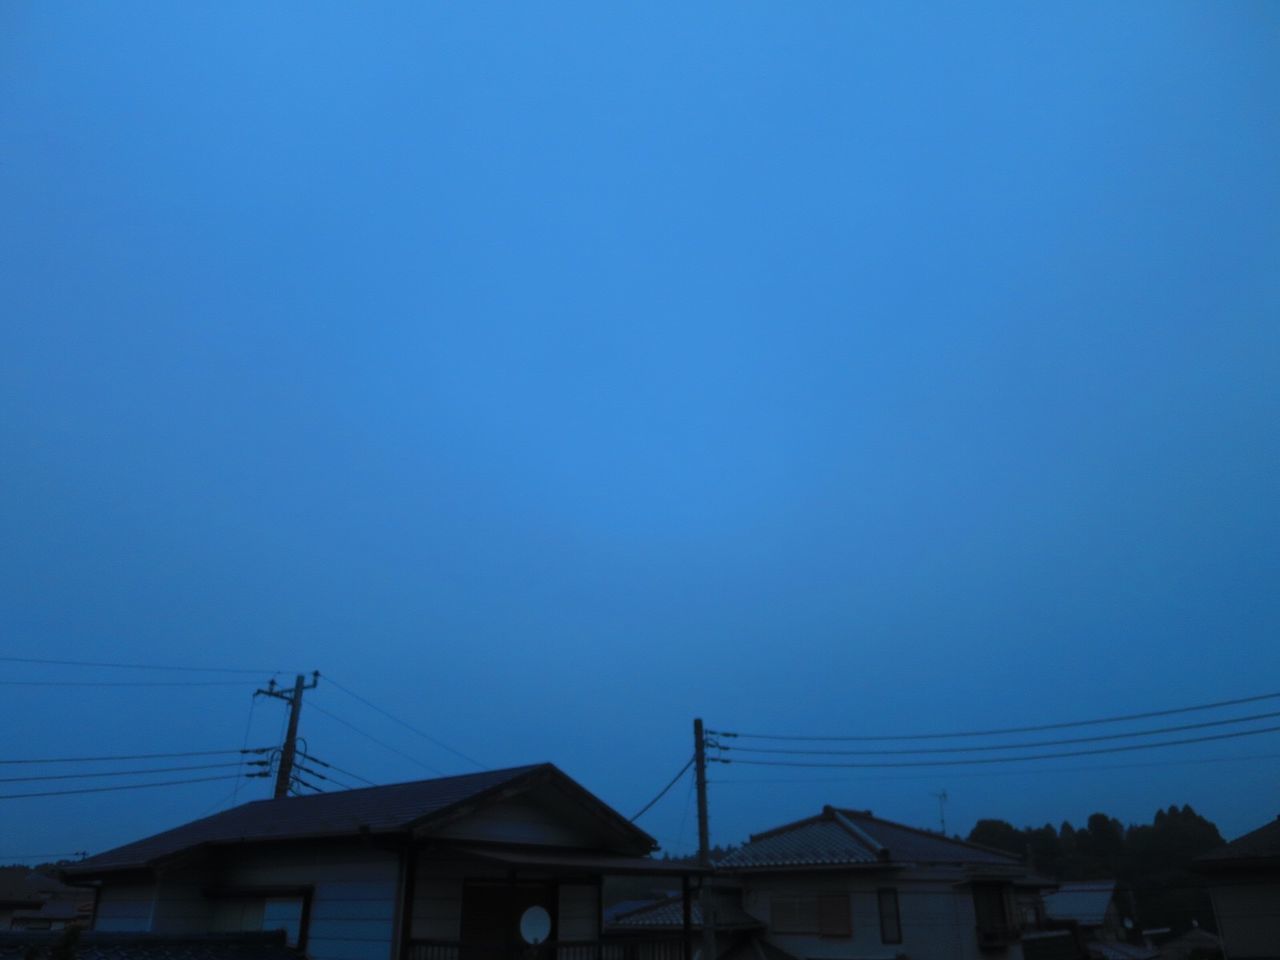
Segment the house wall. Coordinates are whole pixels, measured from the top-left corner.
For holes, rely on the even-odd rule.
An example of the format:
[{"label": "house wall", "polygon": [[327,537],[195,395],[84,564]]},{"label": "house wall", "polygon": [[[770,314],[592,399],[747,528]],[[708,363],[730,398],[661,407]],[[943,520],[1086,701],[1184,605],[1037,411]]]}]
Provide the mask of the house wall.
[{"label": "house wall", "polygon": [[[226,864],[219,881],[231,887],[312,886],[306,955],[313,960],[390,960],[395,942],[399,871],[398,853],[360,845],[299,848],[251,849]],[[288,928],[290,912],[284,904],[264,904],[264,923],[273,917],[284,927]]]},{"label": "house wall", "polygon": [[399,860],[397,853],[359,846],[257,848],[244,851],[216,866],[205,864],[163,871],[153,884],[105,884],[100,892],[95,930],[118,932],[199,933],[281,928],[296,938],[299,916],[295,902],[279,898],[249,896],[226,899],[208,899],[204,890],[210,886],[254,888],[308,886],[313,889],[308,926],[307,956],[313,960],[390,960],[396,936],[395,917],[398,898]]},{"label": "house wall", "polygon": [[1280,882],[1231,885],[1221,885],[1210,888],[1214,909],[1227,960],[1280,960]]},{"label": "house wall", "polygon": [[431,836],[441,838],[590,848],[597,839],[583,828],[580,818],[567,817],[563,810],[555,809],[553,796],[540,796],[537,791],[485,807],[455,822],[432,830]]},{"label": "house wall", "polygon": [[[456,941],[460,938],[463,890],[466,881],[483,880],[504,881],[508,876],[503,868],[469,863],[464,865],[443,863],[423,858],[417,863],[414,890],[411,939]],[[557,937],[561,940],[595,940],[600,936],[601,906],[598,887],[594,884],[564,882],[559,885],[557,896]]]},{"label": "house wall", "polygon": [[[1023,960],[1020,944],[1002,949],[979,949],[976,930],[977,920],[970,887],[956,885],[962,878],[942,876],[913,880],[899,876],[817,875],[807,877],[758,875],[745,878],[743,903],[745,910],[767,924],[767,939],[792,955],[813,960],[892,960],[902,954],[914,960]],[[783,896],[833,894],[849,896],[853,935],[847,937],[823,937],[816,934],[781,933],[772,929],[771,902],[775,894]],[[897,890],[902,943],[883,943],[881,936],[878,891],[884,887]]]},{"label": "house wall", "polygon": [[111,884],[102,886],[99,896],[94,930],[110,932],[145,932],[151,930],[151,925],[156,892],[156,884]]},{"label": "house wall", "polygon": [[190,867],[177,867],[160,873],[154,888],[154,904],[152,912],[150,930],[164,933],[203,933],[212,930],[214,903],[205,897],[203,888],[208,882],[207,875]]}]

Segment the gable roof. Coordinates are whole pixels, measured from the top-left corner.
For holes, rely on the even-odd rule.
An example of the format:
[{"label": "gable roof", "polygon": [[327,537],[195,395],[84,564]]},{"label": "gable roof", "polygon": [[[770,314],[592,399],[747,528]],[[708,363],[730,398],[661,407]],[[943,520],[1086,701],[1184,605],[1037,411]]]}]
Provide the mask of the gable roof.
[{"label": "gable roof", "polygon": [[1195,862],[1198,867],[1242,867],[1270,865],[1280,861],[1280,816],[1265,825],[1197,858]]},{"label": "gable roof", "polygon": [[1056,920],[1072,920],[1083,926],[1099,926],[1103,924],[1109,907],[1116,891],[1116,882],[1111,880],[1080,882],[1062,882],[1054,893],[1045,895],[1043,899],[1047,915]]},{"label": "gable roof", "polygon": [[333,839],[373,834],[406,834],[414,828],[521,789],[549,781],[564,789],[599,815],[622,837],[622,847],[645,853],[657,846],[654,840],[549,763],[375,787],[251,802],[125,845],[64,867],[66,876],[84,876],[122,870],[146,868],[193,849],[207,846],[310,839]]},{"label": "gable roof", "polygon": [[949,863],[992,867],[1021,868],[1021,861],[1006,853],[875,817],[869,812],[826,806],[821,814],[751,836],[749,842],[722,859],[717,866],[726,870],[785,869],[800,867],[861,866],[899,864],[907,862]]}]

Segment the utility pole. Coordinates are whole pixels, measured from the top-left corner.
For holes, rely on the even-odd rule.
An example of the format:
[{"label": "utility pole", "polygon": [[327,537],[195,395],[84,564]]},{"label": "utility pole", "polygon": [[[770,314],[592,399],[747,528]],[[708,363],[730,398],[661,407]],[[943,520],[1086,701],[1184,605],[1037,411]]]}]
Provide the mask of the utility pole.
[{"label": "utility pole", "polygon": [[317,687],[320,671],[313,671],[311,683],[306,683],[304,674],[298,674],[292,692],[277,691],[274,679],[270,680],[266,690],[257,690],[255,695],[262,695],[276,698],[286,702],[291,706],[285,741],[281,748],[280,758],[273,798],[278,799],[288,795],[296,753],[297,734],[304,691]]},{"label": "utility pole", "polygon": [[[706,769],[706,739],[702,720],[697,717],[694,721],[695,761],[699,843],[698,864],[705,871],[709,871],[711,866],[709,832]],[[704,873],[700,883],[699,898],[703,935],[702,960],[716,960],[716,941],[712,903],[708,885],[709,873]]]}]

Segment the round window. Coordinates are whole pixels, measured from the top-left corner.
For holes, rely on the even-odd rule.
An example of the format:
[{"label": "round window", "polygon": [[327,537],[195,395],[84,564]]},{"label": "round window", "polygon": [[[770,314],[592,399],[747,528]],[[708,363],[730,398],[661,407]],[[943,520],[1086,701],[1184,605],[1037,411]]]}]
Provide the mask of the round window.
[{"label": "round window", "polygon": [[520,935],[525,942],[532,945],[540,944],[546,940],[551,930],[551,918],[547,910],[541,906],[534,905],[525,910],[520,919],[519,926]]}]

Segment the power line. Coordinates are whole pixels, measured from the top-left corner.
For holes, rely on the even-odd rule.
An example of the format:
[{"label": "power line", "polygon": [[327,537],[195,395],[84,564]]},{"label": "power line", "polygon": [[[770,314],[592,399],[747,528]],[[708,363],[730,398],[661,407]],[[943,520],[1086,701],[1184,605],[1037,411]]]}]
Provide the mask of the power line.
[{"label": "power line", "polygon": [[[143,775],[236,767],[240,767],[243,761],[232,761],[219,763],[119,771],[99,771],[95,772],[0,778],[0,783],[9,783],[98,778]],[[268,760],[249,761],[250,766],[268,766]]]},{"label": "power line", "polygon": [[178,752],[145,754],[42,758],[0,759],[0,764],[8,765],[17,764],[51,764],[81,762],[123,761],[196,757],[241,754],[254,754],[258,755],[269,753],[273,747],[223,750]]},{"label": "power line", "polygon": [[1085,720],[973,731],[891,735],[859,736],[813,736],[762,734],[725,731],[707,731],[721,737],[780,741],[847,742],[890,741],[932,739],[949,739],[1044,731],[1121,722],[1187,713],[1276,699],[1280,699],[1280,691],[1260,695],[1169,709]]},{"label": "power line", "polygon": [[69,859],[73,857],[77,857],[82,858],[87,856],[87,851],[75,851],[73,852],[51,853],[28,853],[24,854],[10,853],[6,853],[0,854],[0,861],[11,860],[31,860],[47,858],[51,860],[60,859]]},{"label": "power line", "polygon": [[88,661],[0,656],[0,662],[7,662],[46,665],[123,669],[150,670],[172,672],[189,672],[235,674],[274,675],[283,672],[278,670],[256,670],[233,668],[221,668],[197,666],[146,664],[102,661]]},{"label": "power line", "polygon": [[928,760],[888,762],[826,763],[806,761],[707,758],[713,762],[754,766],[767,766],[821,769],[868,769],[883,768],[928,767],[996,764],[1126,752],[1214,741],[1233,739],[1280,731],[1280,725],[1246,731],[1241,731],[1153,743],[1011,757],[989,757],[948,760]]},{"label": "power line", "polygon": [[443,771],[428,764],[369,734],[343,718],[312,702],[311,707],[321,713],[342,724],[361,736],[431,772],[443,776]]},{"label": "power line", "polygon": [[694,757],[691,757],[667,785],[661,789],[657,795],[638,812],[630,818],[630,822],[634,822],[637,820],[657,803],[688,771],[694,763]]},{"label": "power line", "polygon": [[[242,755],[246,752],[252,728],[253,719],[257,701],[256,691],[251,698],[249,711],[242,742],[242,747],[241,751]],[[233,804],[237,800],[242,781],[238,779],[230,796],[230,800]]]},{"label": "power line", "polygon": [[[1001,769],[947,774],[948,779],[964,779],[1027,775],[1038,776],[1049,774],[1071,774],[1102,771],[1127,771],[1143,768],[1170,767],[1209,763],[1253,762],[1280,759],[1280,753],[1235,757],[1214,757],[1104,765],[1100,764],[1071,767],[1037,767],[1033,769]],[[830,784],[860,782],[867,780],[881,781],[908,780],[935,780],[935,774],[865,778],[849,776],[812,778],[778,777],[715,779],[708,782],[718,785],[803,784]]]},{"label": "power line", "polygon": [[313,791],[317,794],[322,794],[326,792],[318,787],[295,775],[292,779],[292,783],[303,786]]},{"label": "power line", "polygon": [[[12,794],[0,794],[0,800],[46,797],[128,790],[230,780],[236,778],[239,774],[217,776],[138,784],[131,784],[67,790]],[[256,777],[262,774],[247,774],[248,777]]]},{"label": "power line", "polygon": [[135,682],[125,681],[45,681],[5,680],[0,682],[0,686],[63,687],[126,688],[155,687],[204,687],[227,686],[243,686],[250,681],[139,681]]},{"label": "power line", "polygon": [[361,696],[330,677],[326,677],[327,681],[335,687],[396,723],[413,732],[438,747],[483,770],[489,769],[486,765],[449,745],[398,717],[392,714],[377,704]]},{"label": "power line", "polygon": [[1210,721],[1123,733],[997,745],[869,750],[770,748],[743,747],[714,744],[717,749],[750,754],[870,756],[985,752],[1018,749],[1031,749],[1043,747],[1107,741],[1157,735],[1224,726],[1280,717],[1280,710],[1236,718]]},{"label": "power line", "polygon": [[340,782],[337,778],[324,774],[298,763],[296,766],[297,769],[321,780],[335,784],[346,789],[353,789],[350,785]]},{"label": "power line", "polygon": [[362,782],[369,786],[377,786],[378,784],[359,775],[326,761],[324,761],[304,751],[300,751],[300,755],[309,760],[324,767],[353,778]]}]

